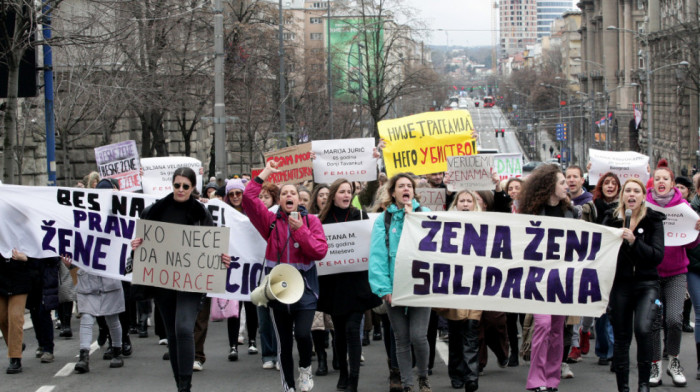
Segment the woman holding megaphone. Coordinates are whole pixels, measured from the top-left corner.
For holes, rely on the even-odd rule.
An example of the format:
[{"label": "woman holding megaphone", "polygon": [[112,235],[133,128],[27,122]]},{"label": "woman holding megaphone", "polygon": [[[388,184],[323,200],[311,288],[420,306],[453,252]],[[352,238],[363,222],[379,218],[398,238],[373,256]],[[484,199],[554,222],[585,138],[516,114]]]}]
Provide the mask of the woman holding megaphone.
[{"label": "woman holding megaphone", "polygon": [[[270,160],[263,171],[246,187],[243,196],[242,207],[253,225],[267,242],[265,255],[266,261],[266,271],[279,265],[292,267],[301,274],[303,287],[302,297],[293,303],[287,303],[285,291],[293,292],[299,290],[293,279],[278,285],[267,284],[274,278],[265,279],[264,297],[270,300],[269,293],[273,297],[269,302],[273,315],[273,320],[279,343],[278,350],[279,361],[282,371],[283,391],[294,391],[297,386],[294,379],[293,358],[292,351],[294,338],[296,339],[299,356],[299,377],[297,381],[299,390],[305,392],[313,389],[312,368],[312,348],[311,329],[319,291],[318,279],[315,260],[320,260],[326,255],[328,247],[321,223],[317,217],[307,214],[306,209],[299,206],[299,195],[295,185],[285,184],[280,186],[279,208],[276,213],[269,210],[258,197],[263,183],[270,175],[279,171],[277,161]],[[271,271],[270,275],[280,275]]]}]

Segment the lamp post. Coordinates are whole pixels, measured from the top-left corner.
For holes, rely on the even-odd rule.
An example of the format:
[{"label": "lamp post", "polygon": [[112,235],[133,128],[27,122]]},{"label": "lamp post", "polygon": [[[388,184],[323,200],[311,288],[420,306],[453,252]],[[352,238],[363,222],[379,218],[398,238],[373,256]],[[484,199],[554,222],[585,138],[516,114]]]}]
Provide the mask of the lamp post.
[{"label": "lamp post", "polygon": [[648,122],[647,129],[647,154],[652,161],[653,159],[653,114],[651,94],[651,82],[653,73],[664,68],[679,66],[688,67],[689,63],[686,61],[682,61],[678,63],[670,64],[655,69],[651,69],[649,43],[649,35],[646,33],[642,33],[635,31],[614,26],[608,26],[606,29],[610,31],[618,31],[632,34],[641,41],[644,47],[644,72],[646,76],[645,95],[645,104],[646,108],[645,112],[648,114],[647,121]]},{"label": "lamp post", "polygon": [[285,72],[285,65],[284,38],[283,34],[284,30],[284,16],[282,0],[279,0],[279,56],[279,90],[280,98],[279,102],[280,124],[280,132],[283,139],[280,147],[287,147],[286,116],[286,101]]}]

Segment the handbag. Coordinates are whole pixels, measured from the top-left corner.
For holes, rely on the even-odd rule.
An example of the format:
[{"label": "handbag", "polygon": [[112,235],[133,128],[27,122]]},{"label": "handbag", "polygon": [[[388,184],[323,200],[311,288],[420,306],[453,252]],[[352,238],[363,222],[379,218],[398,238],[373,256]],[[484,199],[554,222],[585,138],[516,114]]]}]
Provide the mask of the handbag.
[{"label": "handbag", "polygon": [[75,285],[71,274],[69,269],[61,262],[59,262],[59,282],[58,291],[59,303],[73,302],[76,301]]},{"label": "handbag", "polygon": [[211,302],[210,317],[211,321],[219,321],[233,317],[238,318],[239,316],[239,301],[235,300],[231,300],[219,298],[212,298]]}]

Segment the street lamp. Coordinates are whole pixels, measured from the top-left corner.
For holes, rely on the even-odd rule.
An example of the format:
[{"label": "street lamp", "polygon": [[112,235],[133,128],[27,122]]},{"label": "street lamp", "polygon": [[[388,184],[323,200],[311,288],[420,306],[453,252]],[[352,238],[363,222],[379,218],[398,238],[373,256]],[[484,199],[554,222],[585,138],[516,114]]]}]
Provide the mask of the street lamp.
[{"label": "street lamp", "polygon": [[651,82],[653,73],[664,68],[680,66],[685,67],[689,67],[689,62],[685,61],[667,65],[651,70],[650,63],[649,35],[646,33],[639,32],[614,26],[608,26],[605,30],[614,31],[618,31],[632,34],[641,41],[644,47],[644,71],[646,76],[645,95],[645,105],[647,109],[646,111],[648,115],[647,122],[648,122],[647,129],[648,136],[647,137],[647,154],[649,157],[650,161],[653,160],[653,114],[651,94]]}]

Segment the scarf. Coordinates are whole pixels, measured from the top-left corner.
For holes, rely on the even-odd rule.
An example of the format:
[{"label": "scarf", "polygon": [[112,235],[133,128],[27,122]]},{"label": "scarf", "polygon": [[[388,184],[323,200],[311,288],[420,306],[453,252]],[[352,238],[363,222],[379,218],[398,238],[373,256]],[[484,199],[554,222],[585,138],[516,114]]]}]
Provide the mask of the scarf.
[{"label": "scarf", "polygon": [[652,192],[652,196],[653,200],[657,202],[661,207],[665,207],[673,198],[675,194],[675,191],[668,192],[666,195],[659,195],[655,189],[656,188],[652,188],[651,190]]}]

